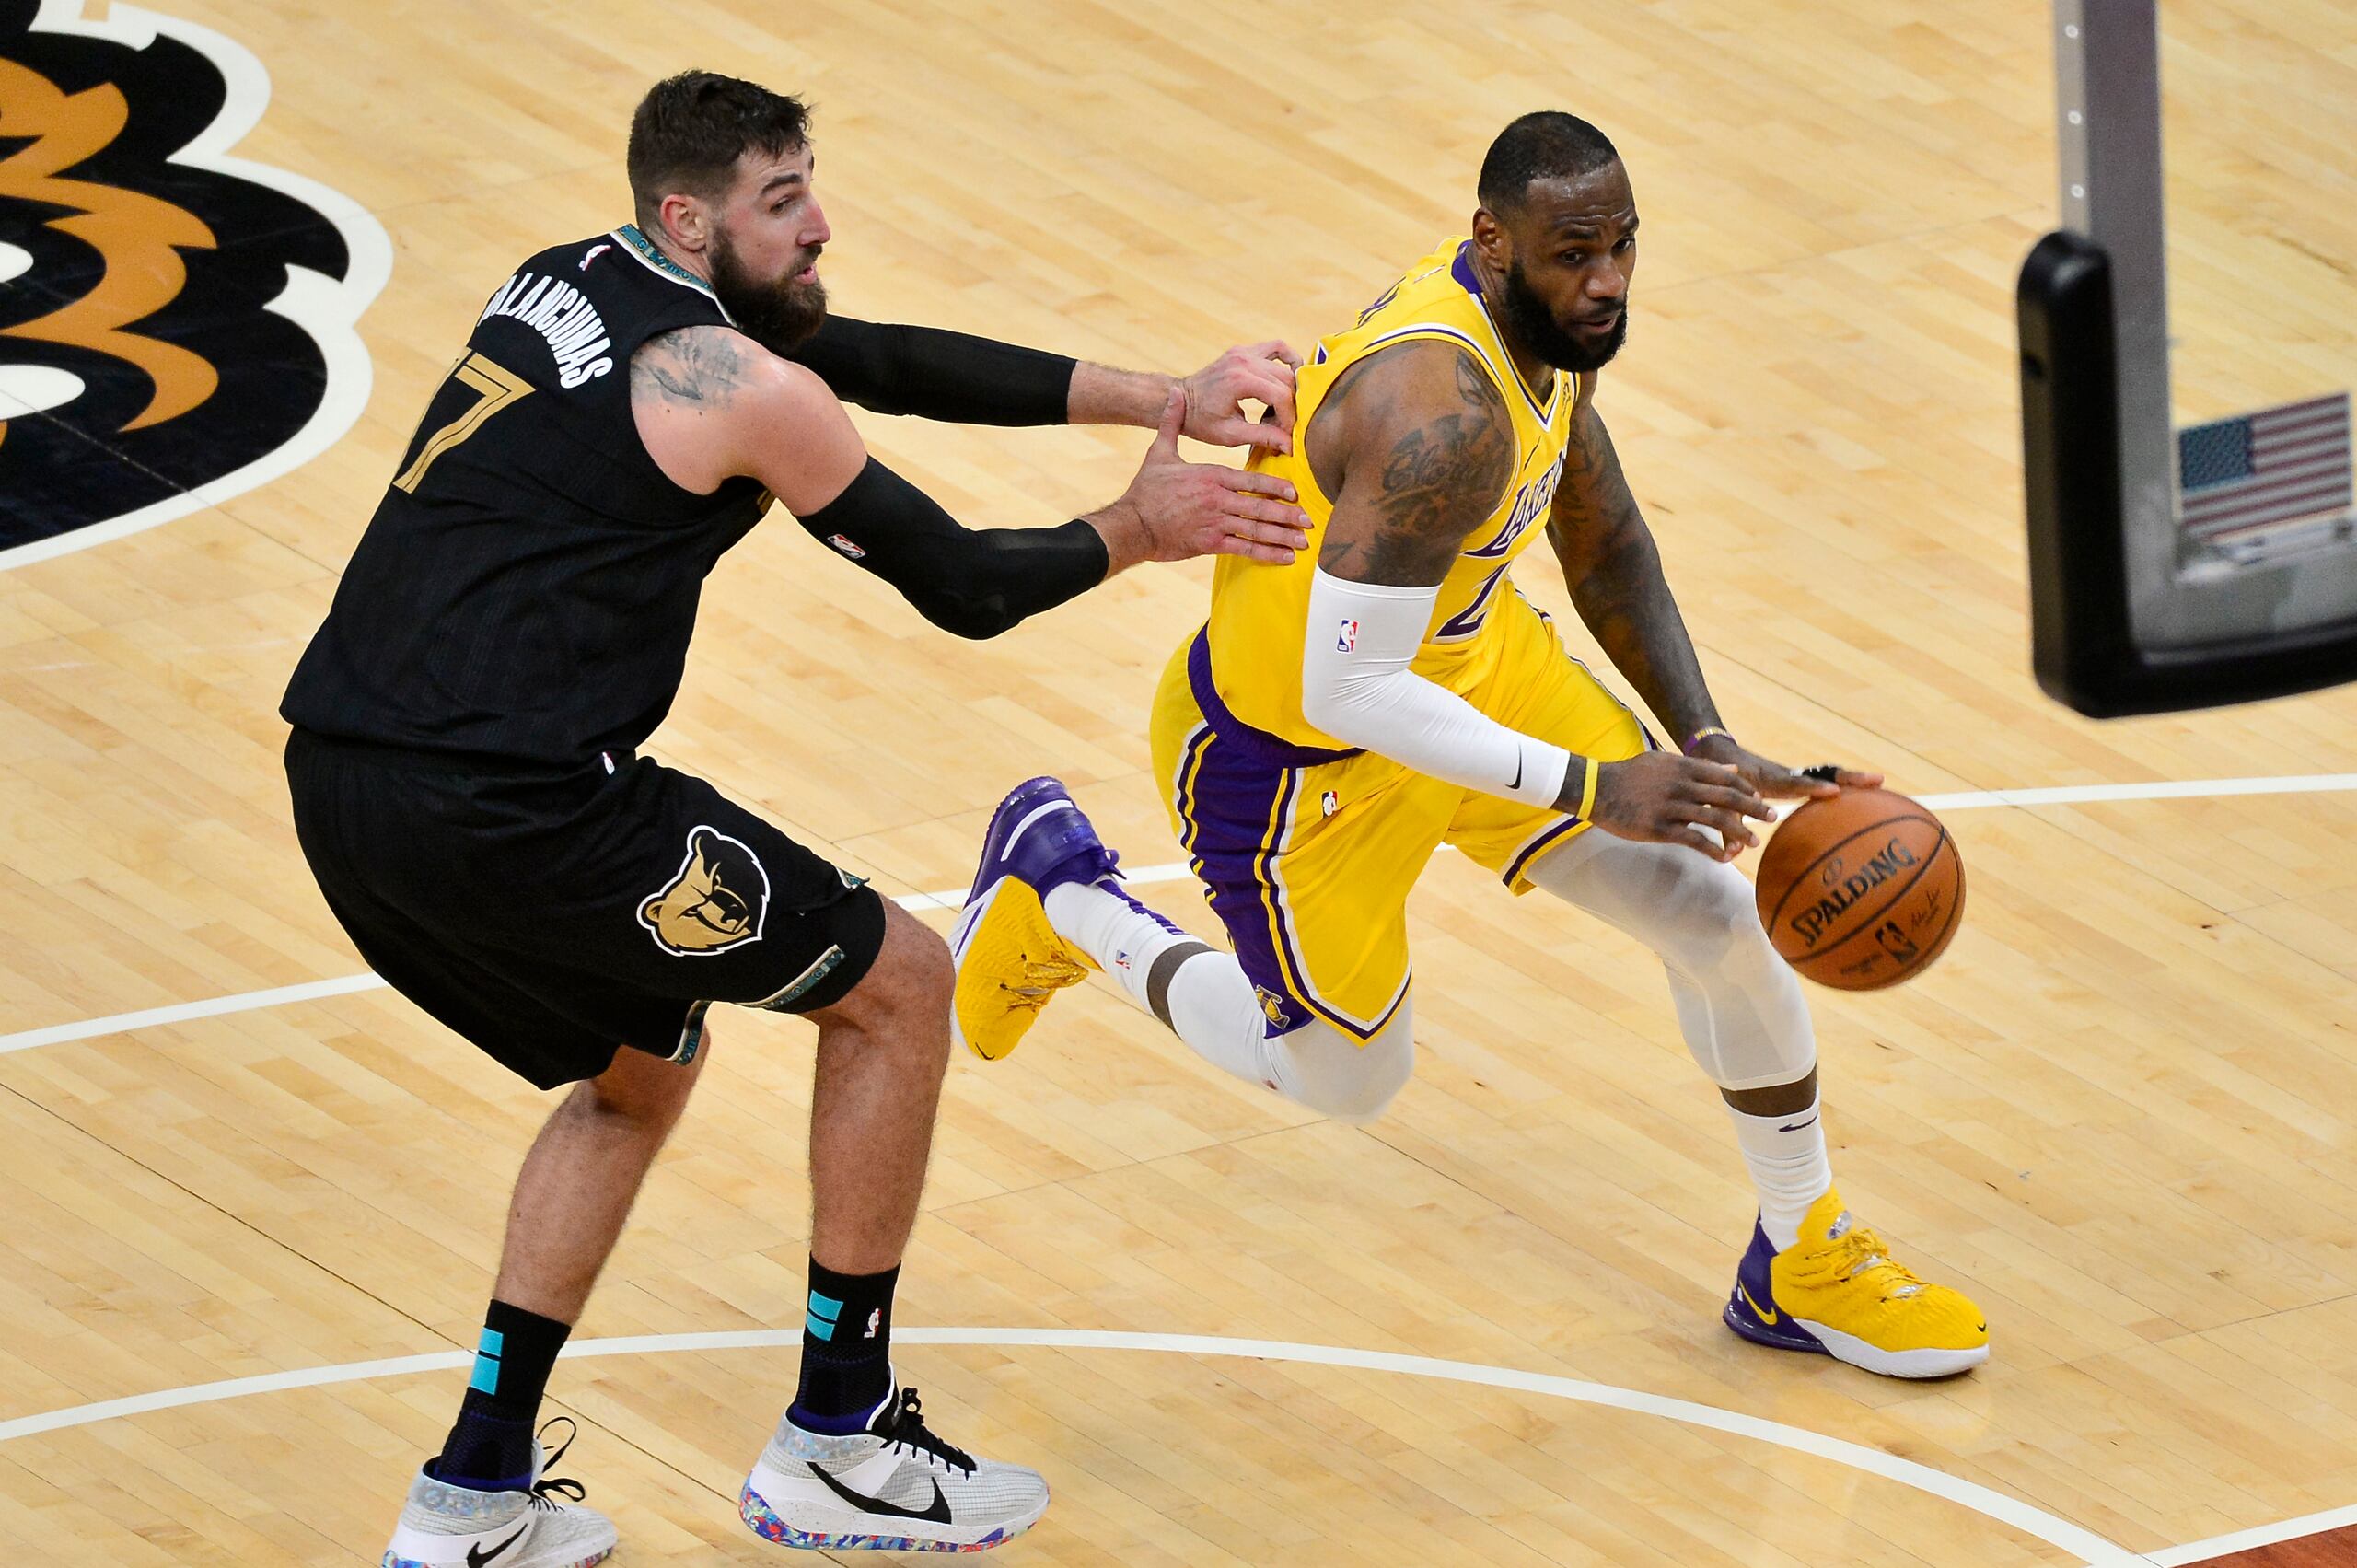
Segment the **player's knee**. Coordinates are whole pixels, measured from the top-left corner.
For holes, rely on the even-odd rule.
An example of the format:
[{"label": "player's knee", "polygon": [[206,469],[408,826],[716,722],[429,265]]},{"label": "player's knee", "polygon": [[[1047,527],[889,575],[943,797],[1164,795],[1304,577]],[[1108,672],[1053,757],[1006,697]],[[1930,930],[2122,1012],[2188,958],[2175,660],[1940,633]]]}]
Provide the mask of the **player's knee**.
[{"label": "player's knee", "polygon": [[1670,852],[1694,864],[1679,867],[1681,889],[1665,912],[1660,946],[1663,958],[1673,966],[1700,979],[1718,973],[1738,981],[1762,976],[1779,962],[1758,914],[1752,885],[1731,865],[1716,862],[1673,846]]},{"label": "player's knee", "polygon": [[944,938],[888,900],[884,933],[877,953],[864,976],[839,1003],[811,1015],[819,1021],[838,1020],[912,1048],[937,1049],[946,1057],[948,1019],[955,980],[955,968]]},{"label": "player's knee", "polygon": [[1390,1025],[1363,1044],[1323,1024],[1298,1030],[1272,1043],[1286,1051],[1292,1097],[1306,1107],[1336,1120],[1361,1124],[1374,1121],[1385,1111],[1412,1074],[1414,1057],[1411,1028],[1404,1008]]},{"label": "player's knee", "polygon": [[602,1118],[621,1119],[658,1135],[667,1134],[681,1115],[710,1051],[710,1028],[706,1023],[702,1047],[692,1061],[679,1063],[633,1049],[620,1050],[605,1072],[579,1086],[571,1103],[581,1111]]}]

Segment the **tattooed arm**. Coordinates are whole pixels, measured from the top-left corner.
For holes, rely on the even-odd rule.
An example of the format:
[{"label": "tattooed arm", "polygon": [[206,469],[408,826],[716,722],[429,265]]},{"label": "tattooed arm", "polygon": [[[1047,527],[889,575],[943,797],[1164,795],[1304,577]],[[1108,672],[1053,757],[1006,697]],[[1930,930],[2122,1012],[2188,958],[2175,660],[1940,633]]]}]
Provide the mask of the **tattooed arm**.
[{"label": "tattooed arm", "polygon": [[1655,542],[1626,482],[1608,430],[1592,406],[1584,404],[1575,411],[1562,478],[1548,530],[1580,615],[1605,652],[1679,744],[1721,723],[1680,612],[1666,579]]},{"label": "tattooed arm", "polygon": [[1466,352],[1444,342],[1412,342],[1379,353],[1351,371],[1314,421],[1311,439],[1318,480],[1335,504],[1320,549],[1320,570],[1344,580],[1393,586],[1439,585],[1466,538],[1494,511],[1514,472],[1515,443],[1510,414],[1496,385]]},{"label": "tattooed arm", "polygon": [[1836,768],[1832,782],[1806,776],[1750,751],[1722,731],[1697,741],[1699,732],[1722,726],[1687,629],[1665,576],[1656,544],[1627,484],[1606,426],[1591,405],[1577,409],[1560,484],[1548,530],[1580,615],[1600,645],[1683,749],[1736,772],[1747,788],[1767,797],[1826,796],[1843,787],[1872,787],[1883,782],[1879,774]]},{"label": "tattooed arm", "polygon": [[1326,733],[1451,783],[1579,816],[1620,836],[1684,843],[1723,859],[1751,840],[1741,820],[1767,810],[1727,767],[1659,752],[1608,763],[1511,728],[1412,668],[1435,611],[1440,586],[1469,535],[1494,513],[1514,476],[1515,441],[1504,395],[1472,358],[1445,344],[1415,344],[1376,356],[1341,385],[1310,426],[1310,461],[1335,505],[1310,590],[1302,657],[1304,717]]}]

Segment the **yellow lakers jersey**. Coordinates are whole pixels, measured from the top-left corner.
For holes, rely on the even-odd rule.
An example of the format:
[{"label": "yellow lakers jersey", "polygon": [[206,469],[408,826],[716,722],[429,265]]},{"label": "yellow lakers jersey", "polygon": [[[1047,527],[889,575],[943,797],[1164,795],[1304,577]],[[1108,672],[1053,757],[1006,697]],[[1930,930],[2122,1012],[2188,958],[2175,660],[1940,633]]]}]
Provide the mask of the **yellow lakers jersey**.
[{"label": "yellow lakers jersey", "polygon": [[1321,340],[1296,378],[1295,447],[1290,454],[1257,453],[1249,467],[1290,480],[1312,522],[1311,545],[1282,567],[1222,555],[1216,568],[1207,637],[1213,685],[1236,719],[1298,746],[1336,749],[1341,743],[1309,725],[1301,713],[1301,679],[1308,598],[1324,528],[1333,506],[1318,484],[1309,458],[1313,421],[1324,399],[1349,367],[1379,350],[1412,340],[1445,340],[1469,351],[1496,384],[1512,416],[1516,455],[1515,476],[1494,513],[1467,539],[1445,579],[1413,670],[1456,691],[1469,689],[1487,673],[1498,654],[1492,612],[1510,591],[1511,563],[1542,533],[1558,482],[1573,414],[1593,391],[1593,377],[1556,375],[1545,399],[1536,398],[1512,365],[1482,297],[1466,239],[1450,239],[1385,291],[1349,331]]}]

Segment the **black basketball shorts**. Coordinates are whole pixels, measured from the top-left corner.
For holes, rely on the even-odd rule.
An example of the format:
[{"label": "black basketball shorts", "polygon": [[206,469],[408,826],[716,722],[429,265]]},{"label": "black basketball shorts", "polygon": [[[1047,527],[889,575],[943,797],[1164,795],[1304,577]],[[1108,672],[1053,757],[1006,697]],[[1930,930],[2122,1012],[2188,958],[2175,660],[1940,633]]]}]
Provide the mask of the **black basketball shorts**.
[{"label": "black basketball shorts", "polygon": [[877,892],[699,779],[644,758],[619,758],[571,774],[499,772],[424,754],[335,740],[296,730],[285,758],[297,838],[331,908],[372,969],[413,1003],[525,1078],[544,1088],[598,1075],[623,1046],[681,1063],[694,1060],[711,1002],[801,1013],[838,1003],[865,974],[882,946],[885,907]]}]

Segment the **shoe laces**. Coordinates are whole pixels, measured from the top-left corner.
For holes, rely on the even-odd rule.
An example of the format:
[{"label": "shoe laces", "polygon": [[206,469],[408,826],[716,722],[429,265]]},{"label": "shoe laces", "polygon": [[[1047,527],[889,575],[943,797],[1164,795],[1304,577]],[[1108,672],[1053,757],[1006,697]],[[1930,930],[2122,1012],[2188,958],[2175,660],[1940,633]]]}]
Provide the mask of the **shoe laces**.
[{"label": "shoe laces", "polygon": [[1024,968],[1025,985],[1004,985],[1010,1007],[1036,1012],[1042,1008],[1054,993],[1085,978],[1086,971],[1082,966],[1068,959],[1051,957],[1040,959],[1027,959]]},{"label": "shoe laces", "polygon": [[[554,1511],[567,1503],[580,1503],[586,1499],[586,1486],[571,1477],[552,1477],[545,1474],[531,1486],[528,1507]],[[560,1461],[578,1434],[577,1423],[570,1417],[557,1415],[543,1424],[540,1431],[545,1456],[541,1466],[543,1472]],[[563,1442],[549,1451],[545,1437],[561,1423],[566,1429]]]},{"label": "shoe laces", "polygon": [[1900,1299],[1915,1296],[1924,1289],[1924,1283],[1903,1265],[1889,1257],[1879,1236],[1869,1227],[1852,1225],[1833,1237],[1826,1266],[1835,1278],[1846,1281],[1872,1271],[1885,1300]]},{"label": "shoe laces", "polygon": [[914,1387],[904,1387],[900,1393],[900,1402],[890,1425],[882,1434],[888,1449],[907,1448],[924,1456],[927,1460],[972,1474],[977,1467],[971,1456],[934,1434],[923,1420],[920,1396]]}]

